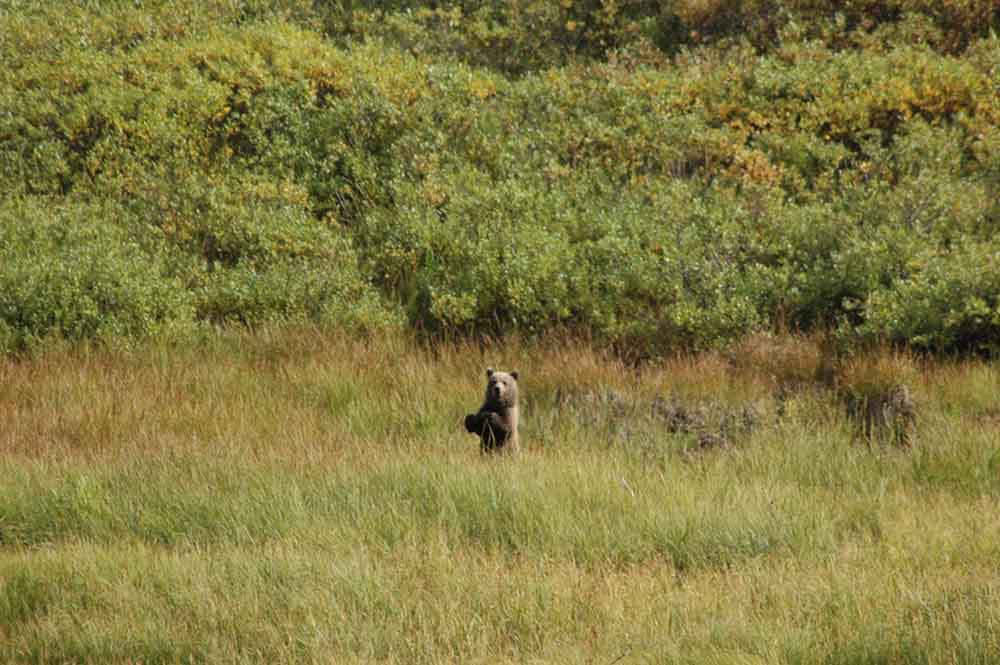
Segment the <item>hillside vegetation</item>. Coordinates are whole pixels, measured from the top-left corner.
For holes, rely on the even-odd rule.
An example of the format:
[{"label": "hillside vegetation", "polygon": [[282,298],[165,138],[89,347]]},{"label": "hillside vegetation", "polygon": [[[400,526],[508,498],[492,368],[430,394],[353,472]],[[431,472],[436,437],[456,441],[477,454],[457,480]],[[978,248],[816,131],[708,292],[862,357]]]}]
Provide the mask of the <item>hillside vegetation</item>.
[{"label": "hillside vegetation", "polygon": [[835,330],[847,344],[877,341],[936,351],[996,352],[1000,344],[1000,4],[995,0],[673,0],[390,2],[335,0],[28,1],[0,3],[0,347],[19,351],[52,337],[117,341],[187,331],[202,325],[301,321],[358,331],[406,328],[452,335],[573,330],[636,355],[712,347],[764,329]]},{"label": "hillside vegetation", "polygon": [[[400,663],[987,665],[1000,651],[1000,367],[991,359],[1000,349],[1000,0],[538,0],[426,2],[387,0],[0,0],[0,663]],[[461,419],[481,403],[486,366],[520,370],[522,456],[483,458]]]}]

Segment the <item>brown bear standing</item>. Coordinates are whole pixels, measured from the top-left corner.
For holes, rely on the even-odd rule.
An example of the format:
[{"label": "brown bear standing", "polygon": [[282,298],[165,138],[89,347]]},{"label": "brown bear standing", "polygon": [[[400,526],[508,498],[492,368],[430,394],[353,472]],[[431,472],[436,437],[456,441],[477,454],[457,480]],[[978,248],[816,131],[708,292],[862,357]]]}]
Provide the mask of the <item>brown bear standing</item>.
[{"label": "brown bear standing", "polygon": [[484,403],[477,413],[467,415],[465,419],[465,428],[469,432],[480,436],[481,452],[485,454],[497,452],[513,455],[519,452],[518,420],[519,420],[517,372],[499,372],[489,367],[487,373],[488,381]]}]

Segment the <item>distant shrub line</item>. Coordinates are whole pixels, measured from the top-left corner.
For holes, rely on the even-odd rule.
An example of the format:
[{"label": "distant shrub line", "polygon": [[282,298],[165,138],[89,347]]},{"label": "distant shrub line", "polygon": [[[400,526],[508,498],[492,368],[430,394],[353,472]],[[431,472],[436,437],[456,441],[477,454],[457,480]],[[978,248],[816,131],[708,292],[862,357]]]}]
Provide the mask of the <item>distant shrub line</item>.
[{"label": "distant shrub line", "polygon": [[774,326],[834,329],[850,342],[876,340],[938,351],[995,352],[1000,344],[1000,44],[1000,7],[990,2],[813,3],[808,1],[461,3],[454,4],[274,1],[239,3],[147,3],[141,8],[110,1],[99,3],[34,3],[0,14],[4,67],[0,77],[0,343],[3,350],[18,350],[53,335],[74,339],[138,337],[205,323],[248,325],[298,319],[365,331],[406,325],[435,333],[486,334],[576,329],[635,354],[713,346]]}]

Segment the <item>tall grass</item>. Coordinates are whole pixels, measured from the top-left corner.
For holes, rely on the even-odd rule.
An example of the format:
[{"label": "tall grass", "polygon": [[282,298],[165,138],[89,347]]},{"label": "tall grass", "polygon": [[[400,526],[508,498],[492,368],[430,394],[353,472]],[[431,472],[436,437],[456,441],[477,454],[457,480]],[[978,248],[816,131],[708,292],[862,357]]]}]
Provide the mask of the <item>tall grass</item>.
[{"label": "tall grass", "polygon": [[[776,373],[807,375],[809,340],[778,341],[783,353],[687,356],[636,370],[570,340],[480,348],[464,344],[425,347],[401,338],[342,339],[307,330],[210,337],[195,345],[154,342],[132,352],[73,348],[0,365],[0,660],[8,662],[394,662],[987,663],[1000,651],[998,481],[1000,378],[993,364],[926,362],[910,375],[920,412],[918,444],[910,451],[860,442],[834,394],[806,387],[777,398]],[[525,453],[517,460],[483,459],[460,425],[462,414],[478,406],[486,364],[522,371]],[[699,445],[696,432],[673,428],[650,409],[658,397],[711,415],[754,403],[757,424],[720,445]]]}]

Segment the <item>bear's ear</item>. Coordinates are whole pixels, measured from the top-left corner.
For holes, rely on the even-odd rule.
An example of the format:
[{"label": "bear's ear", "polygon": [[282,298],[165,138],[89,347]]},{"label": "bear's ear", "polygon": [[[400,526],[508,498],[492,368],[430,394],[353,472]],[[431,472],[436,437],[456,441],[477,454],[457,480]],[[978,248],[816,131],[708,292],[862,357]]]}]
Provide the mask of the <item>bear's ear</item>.
[{"label": "bear's ear", "polygon": [[511,371],[510,374],[515,380],[518,380],[519,376],[518,377],[518,373],[515,369],[515,371]]},{"label": "bear's ear", "polygon": [[491,377],[494,373],[495,372],[494,368],[490,367],[488,367],[486,371],[486,373],[487,377]]}]

